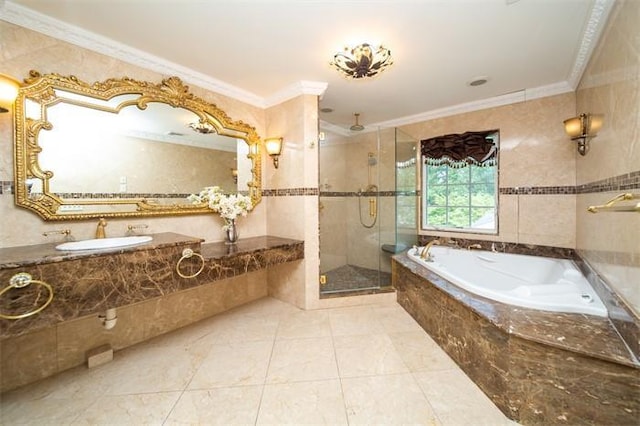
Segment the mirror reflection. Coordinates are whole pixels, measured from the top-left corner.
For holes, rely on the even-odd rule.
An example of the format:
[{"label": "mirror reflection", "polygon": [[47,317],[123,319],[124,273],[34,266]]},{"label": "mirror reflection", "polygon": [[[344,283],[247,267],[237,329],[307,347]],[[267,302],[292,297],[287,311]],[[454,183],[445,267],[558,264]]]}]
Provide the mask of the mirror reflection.
[{"label": "mirror reflection", "polygon": [[[20,197],[20,182],[16,182],[18,204],[36,210],[46,219],[67,219],[69,214],[84,218],[107,213],[131,215],[196,213],[197,209],[186,200],[189,194],[200,192],[203,187],[217,185],[228,193],[242,192],[251,195],[255,205],[259,200],[259,155],[251,154],[250,145],[257,145],[258,139],[254,129],[242,123],[230,122],[224,113],[213,105],[202,103],[192,95],[185,96],[177,89],[175,97],[166,97],[166,86],[161,93],[146,93],[143,85],[116,96],[100,96],[83,88],[71,90],[53,83],[53,97],[30,96],[29,86],[23,87],[22,108],[17,110],[16,120],[23,120],[24,136],[17,132],[16,161],[17,176],[23,177],[24,197]],[[36,144],[31,144],[30,131]]]}]

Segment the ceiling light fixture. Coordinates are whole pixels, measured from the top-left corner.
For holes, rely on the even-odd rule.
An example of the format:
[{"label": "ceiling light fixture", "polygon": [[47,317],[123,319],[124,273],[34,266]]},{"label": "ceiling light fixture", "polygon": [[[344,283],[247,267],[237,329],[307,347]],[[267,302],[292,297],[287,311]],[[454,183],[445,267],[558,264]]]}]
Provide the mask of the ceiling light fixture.
[{"label": "ceiling light fixture", "polygon": [[355,124],[350,127],[350,130],[353,131],[360,131],[364,130],[364,126],[360,125],[359,122],[359,113],[356,113],[354,114],[355,118]]},{"label": "ceiling light fixture", "polygon": [[194,122],[189,124],[189,127],[195,131],[199,133],[205,134],[216,133],[216,131],[212,124],[201,118],[198,122]]},{"label": "ceiling light fixture", "polygon": [[352,48],[345,47],[343,52],[336,53],[330,65],[343,74],[346,78],[357,79],[368,77],[373,77],[380,73],[393,64],[390,51],[382,46],[374,48],[366,42]]}]

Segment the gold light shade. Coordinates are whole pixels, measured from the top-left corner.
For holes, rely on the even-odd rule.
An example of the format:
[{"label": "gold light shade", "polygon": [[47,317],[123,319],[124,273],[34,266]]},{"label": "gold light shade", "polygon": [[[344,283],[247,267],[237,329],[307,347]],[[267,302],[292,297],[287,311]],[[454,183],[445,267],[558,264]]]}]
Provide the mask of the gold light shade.
[{"label": "gold light shade", "polygon": [[582,132],[582,121],[580,117],[574,117],[564,121],[565,131],[570,138],[576,138],[581,136]]},{"label": "gold light shade", "polygon": [[597,135],[603,124],[603,115],[599,114],[594,114],[584,113],[579,115],[581,116],[571,118],[564,121],[565,131],[570,138],[578,143],[578,152],[584,156],[589,151],[589,140]]},{"label": "gold light shade", "polygon": [[265,140],[265,146],[266,152],[273,158],[274,166],[277,170],[279,163],[279,156],[281,155],[283,142],[283,138],[269,138]]},{"label": "gold light shade", "polygon": [[17,96],[20,87],[20,83],[14,79],[6,75],[0,74],[0,113],[2,113],[10,111],[15,100]]}]

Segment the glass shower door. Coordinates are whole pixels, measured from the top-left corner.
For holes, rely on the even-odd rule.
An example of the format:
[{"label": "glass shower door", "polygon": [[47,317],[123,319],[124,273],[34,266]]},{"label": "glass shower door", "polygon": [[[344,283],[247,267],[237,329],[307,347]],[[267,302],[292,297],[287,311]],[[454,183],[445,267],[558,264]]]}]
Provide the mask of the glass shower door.
[{"label": "glass shower door", "polygon": [[380,178],[381,168],[387,165],[380,155],[380,142],[377,131],[349,136],[338,135],[326,132],[325,140],[320,143],[320,213],[320,294],[325,297],[374,291],[380,288],[380,236],[381,222]]}]

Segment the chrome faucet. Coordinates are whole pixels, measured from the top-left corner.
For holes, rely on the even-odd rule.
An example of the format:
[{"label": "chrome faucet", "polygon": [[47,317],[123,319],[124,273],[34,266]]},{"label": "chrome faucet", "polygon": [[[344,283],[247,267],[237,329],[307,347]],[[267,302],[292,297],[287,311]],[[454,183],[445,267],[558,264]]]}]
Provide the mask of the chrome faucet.
[{"label": "chrome faucet", "polygon": [[100,218],[98,222],[95,234],[95,238],[98,239],[106,238],[105,226],[106,227],[107,226],[107,222],[105,218]]},{"label": "chrome faucet", "polygon": [[432,246],[435,245],[440,245],[440,241],[438,239],[434,239],[427,243],[420,253],[420,258],[424,259],[426,261],[430,262],[434,261],[432,256],[429,252]]}]

